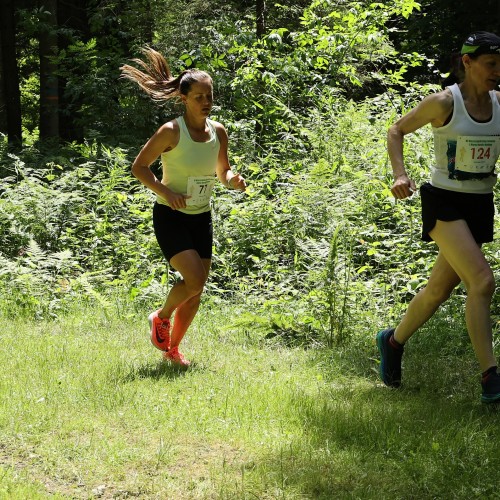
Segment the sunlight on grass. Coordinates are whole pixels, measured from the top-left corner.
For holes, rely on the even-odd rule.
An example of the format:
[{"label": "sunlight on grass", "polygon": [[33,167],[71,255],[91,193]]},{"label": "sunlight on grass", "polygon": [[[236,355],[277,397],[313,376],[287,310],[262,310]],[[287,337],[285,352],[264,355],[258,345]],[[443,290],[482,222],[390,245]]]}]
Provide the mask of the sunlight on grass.
[{"label": "sunlight on grass", "polygon": [[[41,498],[46,494],[78,497],[205,498],[351,498],[424,498],[446,496],[451,490],[455,499],[496,493],[498,427],[496,410],[480,407],[475,380],[460,380],[460,387],[451,398],[444,397],[445,387],[432,380],[441,371],[428,365],[423,373],[421,355],[406,359],[412,370],[402,391],[393,391],[381,386],[370,367],[375,352],[333,351],[285,347],[231,328],[229,319],[207,306],[199,315],[183,349],[194,365],[187,371],[180,371],[161,361],[161,354],[150,345],[144,318],[132,316],[126,322],[90,310],[57,322],[1,321],[0,428],[0,470],[5,479],[0,493],[6,498]],[[454,365],[451,373],[471,372],[471,367]],[[30,349],[19,343],[29,338]]]}]

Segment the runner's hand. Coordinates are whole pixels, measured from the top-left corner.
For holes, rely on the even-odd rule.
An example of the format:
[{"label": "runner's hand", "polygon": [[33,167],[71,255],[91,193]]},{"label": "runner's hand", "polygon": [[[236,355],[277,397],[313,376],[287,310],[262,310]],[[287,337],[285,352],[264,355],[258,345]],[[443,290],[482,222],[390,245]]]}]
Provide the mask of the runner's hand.
[{"label": "runner's hand", "polygon": [[416,186],[414,181],[410,179],[405,175],[400,175],[395,181],[391,189],[393,196],[397,199],[404,199],[411,196],[416,190]]},{"label": "runner's hand", "polygon": [[186,208],[186,199],[191,198],[183,194],[176,193],[170,190],[166,194],[165,198],[169,206],[174,210],[182,209]]},{"label": "runner's hand", "polygon": [[241,174],[237,173],[230,179],[229,183],[228,183],[231,188],[237,190],[244,192],[245,191],[247,186],[245,181]]}]

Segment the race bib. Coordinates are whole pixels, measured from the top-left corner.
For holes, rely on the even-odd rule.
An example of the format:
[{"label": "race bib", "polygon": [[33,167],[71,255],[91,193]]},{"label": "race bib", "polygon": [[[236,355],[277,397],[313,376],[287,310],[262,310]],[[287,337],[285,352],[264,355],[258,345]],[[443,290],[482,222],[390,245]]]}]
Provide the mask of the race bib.
[{"label": "race bib", "polygon": [[214,187],[216,180],[215,176],[200,176],[198,177],[189,177],[187,185],[187,196],[190,196],[186,200],[186,206],[201,205],[205,205],[209,203],[213,187]]},{"label": "race bib", "polygon": [[464,172],[479,174],[486,174],[491,173],[494,169],[495,165],[500,153],[500,138],[496,136],[458,136],[457,140],[455,162],[455,169]]}]

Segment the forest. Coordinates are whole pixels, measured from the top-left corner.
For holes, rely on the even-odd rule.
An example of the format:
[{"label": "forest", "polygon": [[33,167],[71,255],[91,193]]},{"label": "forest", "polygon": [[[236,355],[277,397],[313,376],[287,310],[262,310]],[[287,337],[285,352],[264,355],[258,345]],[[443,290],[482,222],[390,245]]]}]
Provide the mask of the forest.
[{"label": "forest", "polygon": [[[242,294],[246,302],[273,303],[272,310],[290,309],[313,312],[282,317],[285,331],[297,322],[315,335],[340,338],[356,328],[345,317],[351,301],[388,301],[384,288],[401,280],[411,294],[425,278],[428,248],[415,241],[414,203],[396,207],[388,191],[391,180],[384,143],[384,129],[422,95],[436,90],[448,69],[450,55],[475,26],[492,30],[500,16],[500,9],[494,1],[478,13],[466,14],[468,3],[398,1],[394,2],[304,1],[284,5],[261,2],[216,2],[208,7],[204,2],[55,1],[51,2],[9,1],[2,3],[2,51],[0,109],[2,199],[0,208],[3,308],[47,318],[58,314],[72,299],[105,300],[108,293],[126,293],[136,305],[146,302],[170,279],[150,234],[150,197],[129,174],[129,165],[142,145],[162,123],[181,112],[179,106],[155,104],[119,76],[119,67],[140,55],[141,48],[149,45],[163,52],[175,73],[194,66],[208,71],[215,81],[215,116],[228,128],[232,166],[248,178],[250,189],[245,197],[219,189],[214,201],[218,227],[214,273],[209,292],[221,297]],[[424,177],[429,156],[421,148],[411,147],[416,178]]]},{"label": "forest", "polygon": [[[421,377],[410,383],[409,395],[420,398],[422,406],[390,394],[390,404],[404,407],[403,427],[409,431],[412,411],[424,422],[439,394],[455,405],[439,414],[447,426],[460,419],[456,437],[435,418],[402,446],[384,421],[384,411],[397,418],[397,408],[385,405],[383,392],[377,392],[369,408],[352,394],[357,383],[364,396],[376,382],[375,333],[395,322],[427,279],[437,250],[420,239],[420,196],[397,202],[390,192],[393,178],[386,147],[387,128],[426,95],[437,91],[450,68],[450,58],[472,30],[499,31],[500,3],[486,0],[475,10],[464,0],[299,0],[280,3],[262,0],[129,0],[4,0],[0,5],[0,316],[4,352],[0,394],[16,402],[0,411],[0,498],[253,498],[494,498],[497,493],[496,427],[489,414],[472,415],[476,369],[463,318],[464,289],[459,287],[417,343],[407,364]],[[180,104],[153,102],[120,75],[120,67],[141,55],[143,47],[153,47],[166,57],[174,75],[187,68],[205,69],[213,78],[215,104],[211,115],[228,129],[231,168],[245,176],[249,189],[243,194],[217,185],[213,196],[214,248],[212,270],[202,298],[204,310],[194,338],[214,356],[215,369],[202,360],[192,375],[210,377],[198,387],[215,406],[211,413],[176,425],[183,438],[170,446],[148,419],[172,396],[187,411],[206,411],[196,396],[195,385],[146,359],[148,350],[135,338],[150,310],[159,305],[178,276],[166,263],[152,232],[153,195],[131,175],[130,166],[142,146],[163,123],[183,113]],[[425,127],[406,138],[407,168],[418,185],[428,180],[433,158],[431,130]],[[229,381],[234,374],[205,343],[201,330],[210,331],[241,365],[241,378],[230,390],[212,376],[219,368]],[[45,354],[31,354],[23,379],[32,389],[10,383],[26,359],[15,349],[21,335]],[[254,376],[245,349],[261,360],[263,349],[273,358],[271,375]],[[242,395],[247,371],[264,385],[290,370],[290,377],[263,393],[252,384],[251,394]],[[154,403],[159,382],[182,385],[191,402],[169,395]],[[484,248],[498,281],[500,274],[499,237]],[[106,352],[123,330],[130,359]],[[207,467],[198,473],[195,465],[174,457],[194,448]],[[401,489],[379,483],[378,470],[390,471],[401,480]],[[496,350],[500,325],[500,298],[495,294],[492,309]],[[467,379],[451,396],[443,396],[453,374]],[[254,423],[260,430],[262,449],[248,448]],[[83,378],[75,385],[64,376],[65,363]],[[121,441],[120,424],[136,437],[133,443]],[[340,404],[329,402],[337,383],[342,383]],[[445,366],[451,370],[445,381],[432,378]],[[438,355],[435,330],[446,332]],[[338,443],[330,449],[318,436],[322,433]],[[344,458],[334,454],[344,445],[353,446]],[[160,421],[170,429],[178,415]],[[353,475],[361,466],[366,472],[359,482]],[[374,453],[375,464],[369,464],[364,452]],[[118,419],[109,428],[105,412]],[[20,423],[34,421],[32,430],[23,429]],[[72,339],[60,343],[65,327]],[[278,398],[268,409],[261,400]],[[477,448],[471,444],[471,434],[479,435]],[[154,487],[148,477],[163,477]],[[486,463],[481,472],[468,466]],[[143,402],[124,406],[135,396]],[[140,421],[149,429],[136,433]],[[142,470],[132,478],[126,469]],[[298,397],[300,383],[309,384]],[[456,458],[469,456],[459,467]]]}]

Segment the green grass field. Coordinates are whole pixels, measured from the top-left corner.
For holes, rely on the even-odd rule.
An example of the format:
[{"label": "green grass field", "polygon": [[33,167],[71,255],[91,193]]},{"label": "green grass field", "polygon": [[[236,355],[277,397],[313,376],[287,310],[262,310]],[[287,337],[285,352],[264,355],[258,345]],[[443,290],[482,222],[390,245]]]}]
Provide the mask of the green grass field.
[{"label": "green grass field", "polygon": [[149,344],[145,316],[110,317],[97,310],[83,310],[71,318],[62,318],[53,322],[0,319],[0,499],[77,498],[309,499],[356,498],[364,499],[499,498],[500,462],[500,429],[498,409],[481,405],[477,368],[465,338],[462,352],[442,352],[431,357],[433,336],[425,330],[405,354],[404,388],[398,391],[386,388],[377,380],[374,332],[367,331],[349,349],[335,350],[286,346],[277,340],[267,340],[249,327],[233,326],[240,311],[204,305],[182,347],[192,366],[188,371],[178,371],[161,360],[161,354]]}]

